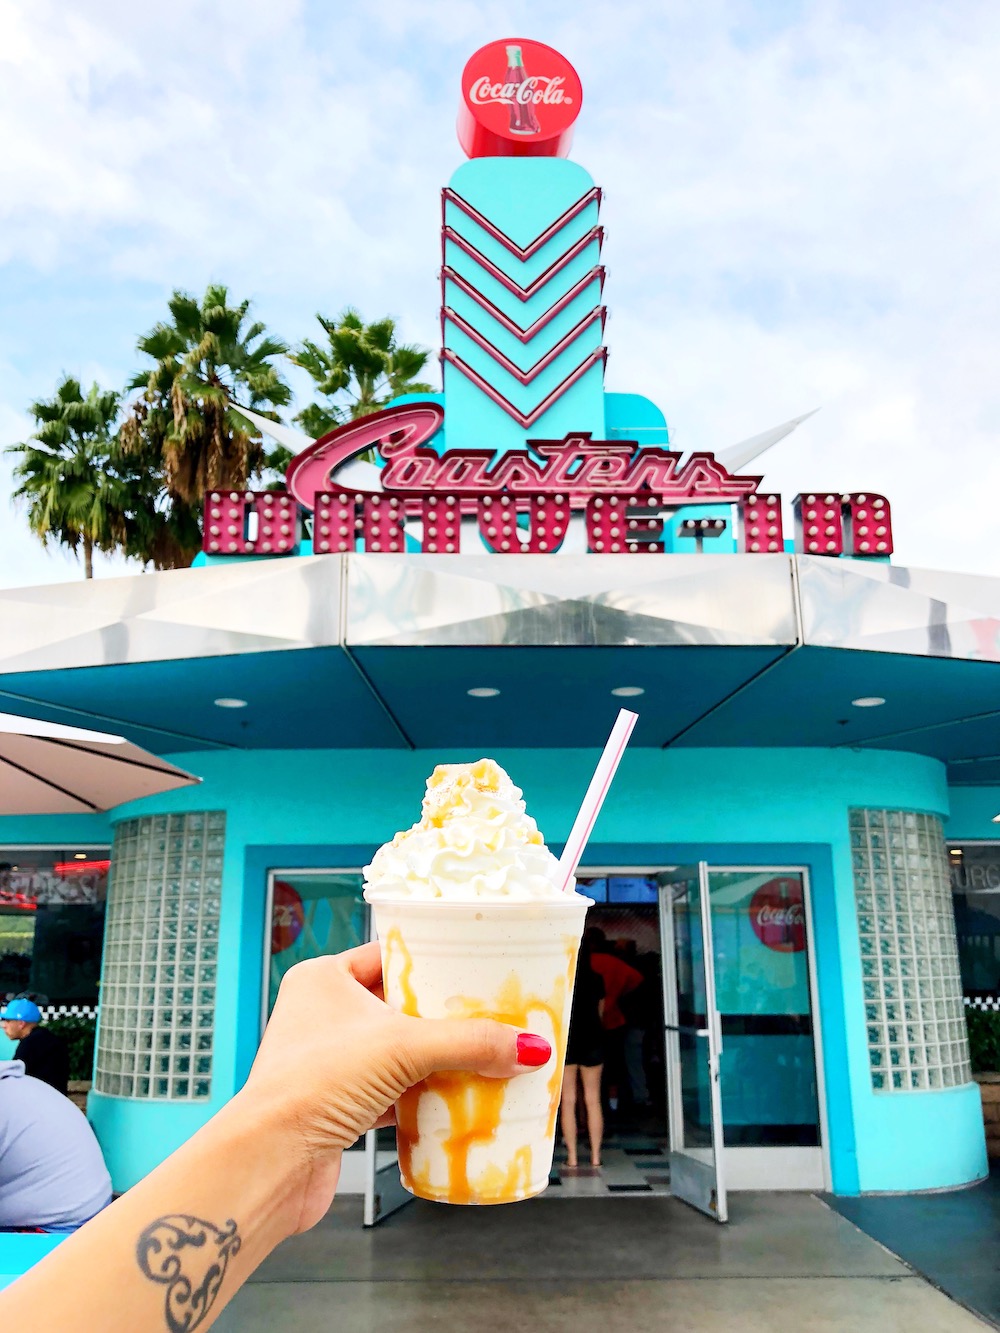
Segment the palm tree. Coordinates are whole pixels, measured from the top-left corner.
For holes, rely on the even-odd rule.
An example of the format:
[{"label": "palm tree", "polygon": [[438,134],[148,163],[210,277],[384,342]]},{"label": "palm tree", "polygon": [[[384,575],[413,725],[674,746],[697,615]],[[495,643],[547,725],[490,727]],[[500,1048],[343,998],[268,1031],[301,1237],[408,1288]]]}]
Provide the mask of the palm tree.
[{"label": "palm tree", "polygon": [[135,516],[149,508],[141,492],[141,478],[121,459],[114,430],[120,402],[118,393],[101,390],[95,382],[84,398],[79,381],[68,376],[58,385],[54,399],[37,401],[29,408],[38,428],[28,440],[8,447],[5,452],[21,455],[13,473],[18,484],[12,496],[26,506],[30,527],[46,547],[52,540],[76,553],[82,546],[85,578],[93,578],[93,550],[110,551],[125,547],[136,531]]},{"label": "palm tree", "polygon": [[[240,403],[277,420],[275,409],[288,404],[292,394],[274,362],[289,349],[283,342],[267,334],[264,323],[248,321],[249,300],[231,307],[226,285],[209,285],[200,303],[189,294],[175,290],[168,304],[170,320],[159,323],[137,342],[139,350],[155,362],[151,370],[135,375],[128,388],[142,391],[122,429],[124,448],[162,468],[164,487],[172,506],[187,507],[189,520],[200,508],[205,492],[214,489],[244,489],[251,477],[265,466],[266,456],[261,437],[230,404]],[[190,564],[197,542],[184,562]]]},{"label": "palm tree", "polygon": [[325,347],[307,339],[290,359],[309,373],[325,401],[310,404],[294,418],[315,439],[346,421],[374,413],[402,394],[431,392],[432,385],[415,380],[430,358],[430,349],[396,343],[395,320],[387,317],[366,326],[357,310],[348,306],[336,321],[316,315],[328,339]]}]

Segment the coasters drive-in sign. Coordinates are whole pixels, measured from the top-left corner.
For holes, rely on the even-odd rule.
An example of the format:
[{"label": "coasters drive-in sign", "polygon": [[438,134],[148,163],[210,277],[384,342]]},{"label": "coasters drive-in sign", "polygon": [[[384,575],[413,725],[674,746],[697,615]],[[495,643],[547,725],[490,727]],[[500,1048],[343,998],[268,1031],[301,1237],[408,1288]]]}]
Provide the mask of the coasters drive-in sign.
[{"label": "coasters drive-in sign", "polygon": [[[739,549],[750,554],[784,551],[781,496],[760,490],[761,476],[733,476],[710,452],[683,454],[626,440],[596,440],[585,434],[529,441],[525,450],[459,449],[439,453],[426,445],[444,424],[444,409],[435,403],[418,402],[389,408],[338,427],[293,458],[286,475],[288,492],[210,492],[205,501],[204,550],[211,555],[286,555],[295,550],[302,536],[302,513],[312,510],[312,541],[315,554],[354,552],[400,553],[408,549],[447,554],[460,552],[463,520],[474,520],[483,547],[497,554],[550,554],[563,547],[571,520],[582,517],[589,553],[658,554],[665,552],[664,528],[676,509],[721,504],[736,507]],[[806,554],[886,557],[892,550],[890,510],[884,497],[867,493],[815,493],[795,496],[796,547]],[[724,518],[683,519],[681,534],[702,542],[722,536],[728,525]],[[368,467],[363,489],[347,477],[354,461],[373,453],[382,467]]]}]

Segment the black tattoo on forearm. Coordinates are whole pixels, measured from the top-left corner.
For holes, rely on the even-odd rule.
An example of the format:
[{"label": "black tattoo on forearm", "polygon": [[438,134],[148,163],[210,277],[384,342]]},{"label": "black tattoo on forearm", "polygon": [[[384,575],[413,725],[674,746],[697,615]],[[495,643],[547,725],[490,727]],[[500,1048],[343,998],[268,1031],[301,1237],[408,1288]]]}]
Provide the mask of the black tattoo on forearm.
[{"label": "black tattoo on forearm", "polygon": [[224,1279],[230,1258],[238,1253],[242,1243],[235,1220],[229,1218],[223,1231],[210,1223],[189,1215],[171,1214],[157,1219],[141,1233],[136,1246],[136,1258],[141,1271],[153,1281],[166,1286],[165,1316],[169,1333],[191,1333],[199,1327],[213,1304]]}]

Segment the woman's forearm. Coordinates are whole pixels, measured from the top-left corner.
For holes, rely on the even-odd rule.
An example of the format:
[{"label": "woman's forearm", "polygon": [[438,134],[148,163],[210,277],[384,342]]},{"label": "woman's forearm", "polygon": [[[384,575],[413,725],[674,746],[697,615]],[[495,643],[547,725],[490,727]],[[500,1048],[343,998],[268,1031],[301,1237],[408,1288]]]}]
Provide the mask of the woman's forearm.
[{"label": "woman's forearm", "polygon": [[[337,1186],[343,1151],[368,1129],[391,1121],[393,1108],[404,1091],[436,1071],[464,1071],[506,1080],[537,1066],[544,1039],[532,1033],[530,1058],[522,1055],[519,1029],[485,1019],[426,1020],[397,1014],[381,1000],[381,960],[375,942],[335,957],[316,958],[294,966],[286,975],[246,1086],[215,1118],[149,1176],[86,1225],[0,1295],[1,1333],[72,1330],[77,1333],[195,1333],[208,1328],[248,1275],[283,1238],[314,1225],[327,1212]],[[316,1014],[337,1015],[336,1033],[316,1020]]]},{"label": "woman's forearm", "polygon": [[79,1231],[72,1235],[0,1297],[0,1322],[6,1333],[66,1328],[85,1333],[129,1333],[148,1330],[193,1333],[209,1327],[232,1294],[275,1245],[297,1228],[307,1164],[290,1145],[295,1140],[276,1113],[240,1095],[166,1162]]}]

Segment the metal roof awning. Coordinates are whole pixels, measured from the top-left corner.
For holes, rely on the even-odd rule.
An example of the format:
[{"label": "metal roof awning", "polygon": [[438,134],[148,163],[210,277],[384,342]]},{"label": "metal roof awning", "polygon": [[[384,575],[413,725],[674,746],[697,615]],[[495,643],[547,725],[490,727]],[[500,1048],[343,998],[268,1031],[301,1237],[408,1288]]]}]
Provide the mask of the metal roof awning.
[{"label": "metal roof awning", "polygon": [[[602,743],[618,686],[642,688],[635,744],[650,746],[871,746],[928,753],[947,761],[954,781],[1000,782],[1000,580],[852,560],[785,555],[701,555],[646,557],[356,555],[257,560],[120,579],[0,591],[0,709],[82,726],[109,726],[159,754],[214,747],[260,748],[593,746]],[[853,698],[884,697],[879,708],[855,708]],[[217,698],[246,699],[245,709],[218,708]],[[486,700],[467,695],[477,686],[500,690]]]}]

